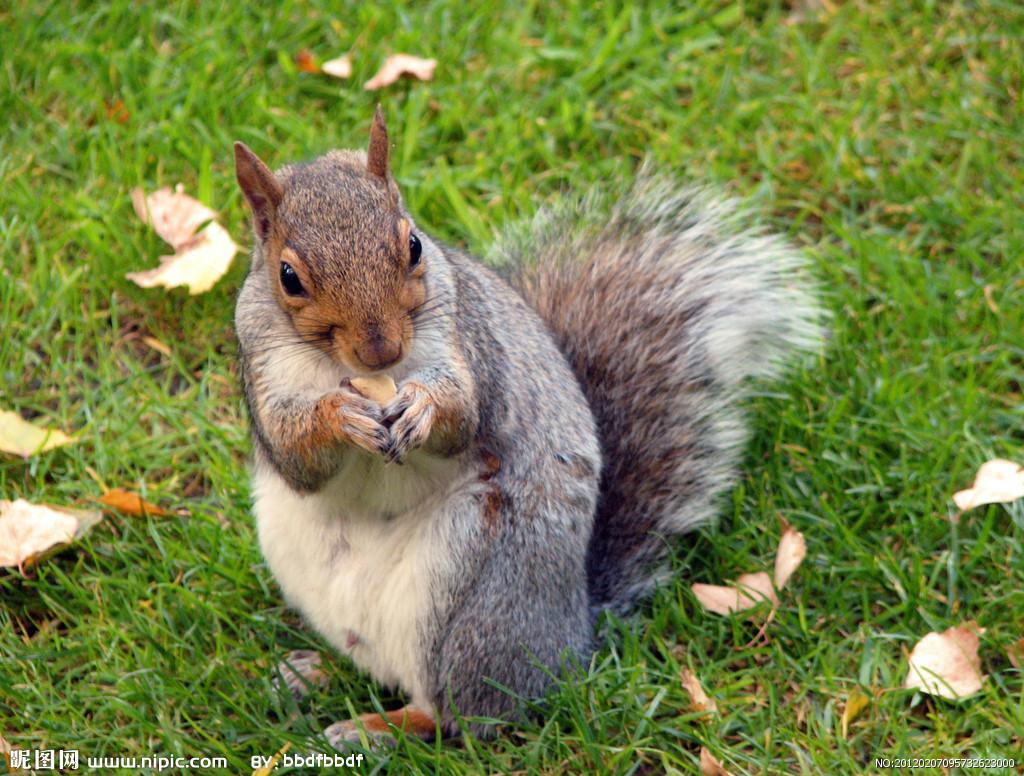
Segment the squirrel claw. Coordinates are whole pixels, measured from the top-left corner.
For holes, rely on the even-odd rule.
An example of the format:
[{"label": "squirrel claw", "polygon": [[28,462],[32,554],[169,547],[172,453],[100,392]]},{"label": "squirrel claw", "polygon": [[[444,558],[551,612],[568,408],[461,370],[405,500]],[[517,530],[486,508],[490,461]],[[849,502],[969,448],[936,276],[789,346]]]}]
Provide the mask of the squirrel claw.
[{"label": "squirrel claw", "polygon": [[400,463],[410,451],[423,445],[427,440],[433,427],[435,412],[435,406],[426,388],[417,383],[410,382],[403,387],[396,398],[384,408],[384,424],[390,423],[390,441],[387,456],[390,461]]},{"label": "squirrel claw", "polygon": [[[324,729],[323,734],[330,746],[339,751],[344,752],[351,749],[353,745],[362,746],[362,740],[360,727],[356,720],[345,720],[333,724]],[[365,730],[369,750],[381,751],[395,744],[395,738],[387,731],[377,731]]]}]

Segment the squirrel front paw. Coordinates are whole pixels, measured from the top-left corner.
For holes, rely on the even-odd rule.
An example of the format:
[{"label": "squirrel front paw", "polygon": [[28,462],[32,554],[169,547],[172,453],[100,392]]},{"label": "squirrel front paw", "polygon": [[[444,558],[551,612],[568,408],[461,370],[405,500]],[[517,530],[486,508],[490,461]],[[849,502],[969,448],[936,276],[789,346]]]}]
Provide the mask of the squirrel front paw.
[{"label": "squirrel front paw", "polygon": [[384,423],[390,427],[390,444],[387,454],[389,461],[400,462],[412,450],[422,446],[427,440],[433,427],[436,411],[434,402],[427,388],[419,383],[410,381],[404,384],[394,399],[383,409]]},{"label": "squirrel front paw", "polygon": [[343,388],[330,394],[326,399],[339,437],[375,455],[387,455],[390,446],[391,438],[388,428],[383,425],[384,414],[379,404],[362,396],[350,388]]}]

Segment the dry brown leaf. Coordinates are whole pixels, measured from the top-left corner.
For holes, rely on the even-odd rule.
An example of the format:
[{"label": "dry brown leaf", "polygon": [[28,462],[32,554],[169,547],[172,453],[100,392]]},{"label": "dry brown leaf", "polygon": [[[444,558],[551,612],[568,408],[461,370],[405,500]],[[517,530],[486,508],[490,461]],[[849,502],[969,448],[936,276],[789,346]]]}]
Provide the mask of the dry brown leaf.
[{"label": "dry brown leaf", "polygon": [[347,54],[323,63],[321,70],[323,73],[339,79],[346,79],[350,77],[352,73],[352,65],[350,56]]},{"label": "dry brown leaf", "polygon": [[791,576],[800,565],[806,556],[806,543],[802,534],[788,525],[784,531],[779,544],[775,560],[774,575],[775,587],[781,590],[787,583]]},{"label": "dry brown leaf", "polygon": [[302,49],[295,55],[294,60],[297,67],[301,72],[312,73],[319,73],[321,69],[317,64],[314,55],[307,49]]},{"label": "dry brown leaf", "polygon": [[22,571],[52,553],[62,549],[83,534],[102,519],[101,513],[91,510],[77,510],[47,505],[33,504],[22,499],[11,502],[0,500],[0,566],[15,567]]},{"label": "dry brown leaf", "polygon": [[360,394],[366,398],[381,404],[388,402],[397,395],[397,388],[393,379],[386,375],[376,375],[367,377],[355,377],[350,380],[351,385]]},{"label": "dry brown leaf", "polygon": [[903,687],[910,689],[919,689],[929,694],[951,699],[963,698],[972,695],[980,689],[986,677],[981,672],[981,665],[978,653],[979,635],[985,629],[979,629],[973,620],[958,626],[951,627],[942,633],[930,632],[915,645],[909,657],[909,671]]},{"label": "dry brown leaf", "polygon": [[1024,467],[1014,462],[1002,459],[994,459],[983,464],[979,469],[972,487],[955,493],[952,498],[961,511],[967,511],[983,504],[1012,502],[1024,496]]},{"label": "dry brown leaf", "polygon": [[841,720],[841,731],[844,739],[848,737],[849,725],[859,717],[870,704],[870,699],[867,695],[855,690],[848,697],[845,704]]},{"label": "dry brown leaf", "polygon": [[377,90],[394,83],[404,76],[410,76],[425,81],[432,79],[437,63],[437,59],[426,59],[405,54],[395,54],[388,57],[381,68],[363,87],[367,90]]},{"label": "dry brown leaf", "polygon": [[103,504],[117,511],[134,516],[150,515],[155,516],[165,516],[169,513],[162,508],[144,500],[139,495],[122,488],[113,488],[105,493],[98,501]]},{"label": "dry brown leaf", "polygon": [[[141,189],[132,190],[132,201],[137,214],[174,248],[175,254],[161,257],[161,265],[153,270],[128,273],[127,278],[143,287],[163,286],[170,287],[185,285],[193,295],[209,290],[227,270],[238,248],[224,228],[212,220],[218,214],[193,198],[185,194],[180,183],[173,192],[165,187],[145,197]],[[196,235],[196,230],[207,221],[207,226]]]},{"label": "dry brown leaf", "polygon": [[706,694],[697,676],[687,668],[682,668],[680,672],[681,683],[690,696],[691,700],[691,709],[695,711],[717,712],[717,705],[715,701]]},{"label": "dry brown leaf", "polygon": [[764,571],[740,576],[731,586],[719,586],[696,583],[691,586],[693,593],[701,604],[709,611],[723,615],[745,611],[768,600],[773,606],[778,605],[778,599],[772,585],[771,577]]},{"label": "dry brown leaf", "polygon": [[732,776],[732,774],[724,768],[720,762],[713,756],[707,748],[702,746],[700,752],[700,768],[703,776]]},{"label": "dry brown leaf", "polygon": [[18,413],[10,411],[0,411],[0,451],[27,458],[34,454],[47,451],[75,440],[60,430],[42,429],[23,419]]}]

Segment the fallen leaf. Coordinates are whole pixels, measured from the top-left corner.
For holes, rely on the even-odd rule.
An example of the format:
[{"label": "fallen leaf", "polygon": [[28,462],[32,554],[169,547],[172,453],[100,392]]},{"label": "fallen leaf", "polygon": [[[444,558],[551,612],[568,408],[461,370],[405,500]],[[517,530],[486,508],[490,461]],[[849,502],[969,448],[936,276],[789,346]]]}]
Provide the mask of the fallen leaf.
[{"label": "fallen leaf", "polygon": [[192,296],[209,290],[227,271],[238,247],[224,228],[216,223],[210,223],[203,231],[183,246],[181,251],[172,255],[162,256],[160,266],[152,270],[129,273],[125,276],[142,287],[164,286],[169,288],[185,285]]},{"label": "fallen leaf", "polygon": [[147,195],[140,188],[132,189],[131,198],[135,212],[144,223],[151,225],[160,237],[177,251],[191,240],[200,226],[216,218],[217,213],[192,197],[183,193],[183,186],[179,183],[172,192],[167,186]]},{"label": "fallen leaf", "polygon": [[252,776],[270,776],[276,768],[278,763],[282,757],[288,750],[291,746],[291,742],[286,742],[271,759],[266,765],[253,771]]},{"label": "fallen leaf", "polygon": [[951,699],[963,698],[972,695],[980,689],[986,677],[982,675],[980,659],[978,655],[979,635],[985,629],[978,629],[975,622],[970,621],[958,626],[951,627],[942,633],[930,632],[915,645],[909,657],[909,671],[903,687],[910,689],[919,689],[929,694]]},{"label": "fallen leaf", "polygon": [[350,77],[352,73],[352,65],[350,55],[346,55],[324,62],[321,68],[322,72],[333,77],[341,79],[346,79]]},{"label": "fallen leaf", "polygon": [[[140,188],[132,191],[132,200],[136,212],[145,223],[151,224],[156,232],[175,249],[175,254],[161,257],[161,265],[155,269],[127,274],[127,278],[143,287],[163,286],[170,287],[185,285],[193,295],[209,290],[227,270],[238,248],[224,228],[212,220],[217,214],[197,200],[184,194],[180,183],[174,191],[164,188],[145,196]],[[207,222],[207,226],[196,235],[196,229]]]},{"label": "fallen leaf", "polygon": [[307,49],[301,49],[295,56],[294,60],[299,70],[308,73],[318,73],[321,69],[317,64],[314,55]]},{"label": "fallen leaf", "polygon": [[775,586],[781,590],[787,583],[790,577],[803,561],[806,555],[806,543],[802,534],[788,525],[785,529],[779,544],[775,560],[774,575]]},{"label": "fallen leaf", "polygon": [[1024,637],[1006,647],[1006,651],[1008,658],[1013,666],[1018,669],[1024,668]]},{"label": "fallen leaf", "polygon": [[955,493],[952,498],[961,511],[966,511],[985,504],[1011,502],[1024,496],[1024,467],[1014,462],[1002,459],[994,459],[983,464],[979,469],[972,487]]},{"label": "fallen leaf", "polygon": [[72,437],[59,430],[42,429],[23,419],[18,413],[10,411],[0,411],[0,451],[28,458],[34,454],[47,451],[74,441]]},{"label": "fallen leaf", "polygon": [[122,99],[117,99],[112,102],[108,100],[105,103],[107,118],[119,124],[124,125],[129,121],[130,115]]},{"label": "fallen leaf", "polygon": [[720,762],[713,756],[707,748],[702,746],[700,752],[700,767],[702,776],[732,776],[732,774],[724,768]]},{"label": "fallen leaf", "polygon": [[765,571],[741,575],[731,586],[719,586],[697,583],[690,586],[698,601],[709,611],[723,615],[745,611],[767,600],[774,606],[778,604],[778,599],[773,588],[771,578]]},{"label": "fallen leaf", "polygon": [[164,509],[142,499],[139,495],[121,488],[113,488],[105,493],[98,501],[103,504],[117,511],[134,516],[143,516],[147,515],[158,516],[165,516],[169,513]]},{"label": "fallen leaf", "polygon": [[691,709],[695,711],[717,712],[717,705],[715,701],[706,694],[697,676],[687,668],[683,668],[680,672],[681,683],[690,696],[691,700]]},{"label": "fallen leaf", "polygon": [[170,347],[161,341],[151,336],[142,336],[141,341],[152,349],[157,351],[166,356],[170,357],[172,354]]},{"label": "fallen leaf", "polygon": [[363,87],[367,90],[377,90],[394,83],[404,76],[409,76],[425,81],[432,79],[437,63],[437,59],[426,59],[405,54],[395,54],[388,57],[380,69]]},{"label": "fallen leaf", "polygon": [[31,503],[21,499],[13,501],[0,500],[0,566],[16,567],[21,571],[38,562],[44,557],[65,547],[102,519],[101,513],[93,510],[78,510]]},{"label": "fallen leaf", "polygon": [[866,695],[856,690],[848,696],[845,704],[841,720],[841,731],[844,739],[848,737],[848,733],[849,725],[859,717],[862,713],[870,704],[870,698]]}]

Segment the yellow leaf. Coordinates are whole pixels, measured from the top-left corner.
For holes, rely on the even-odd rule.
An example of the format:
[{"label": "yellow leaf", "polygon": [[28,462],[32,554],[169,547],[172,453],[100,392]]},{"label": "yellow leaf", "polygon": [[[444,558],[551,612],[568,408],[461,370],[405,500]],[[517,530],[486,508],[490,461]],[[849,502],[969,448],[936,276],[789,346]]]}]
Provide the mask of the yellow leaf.
[{"label": "yellow leaf", "polygon": [[858,718],[861,714],[870,704],[870,698],[864,694],[858,691],[853,691],[847,698],[841,720],[841,727],[842,735],[844,739],[848,737],[848,733],[849,725]]},{"label": "yellow leaf", "polygon": [[[212,220],[218,214],[193,198],[184,194],[180,183],[174,192],[164,187],[146,197],[140,189],[133,190],[132,199],[136,212],[143,221],[152,225],[159,235],[174,248],[175,254],[161,257],[161,266],[151,270],[129,273],[126,277],[142,287],[162,286],[166,287],[187,286],[192,295],[208,291],[227,270],[238,247],[224,228]],[[197,234],[196,230],[207,221],[207,226]]]},{"label": "yellow leaf", "polygon": [[0,411],[0,451],[27,458],[37,453],[47,451],[75,440],[60,430],[42,429],[24,420],[18,413],[9,411]]}]

